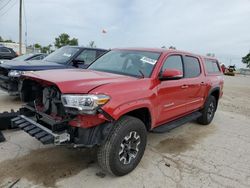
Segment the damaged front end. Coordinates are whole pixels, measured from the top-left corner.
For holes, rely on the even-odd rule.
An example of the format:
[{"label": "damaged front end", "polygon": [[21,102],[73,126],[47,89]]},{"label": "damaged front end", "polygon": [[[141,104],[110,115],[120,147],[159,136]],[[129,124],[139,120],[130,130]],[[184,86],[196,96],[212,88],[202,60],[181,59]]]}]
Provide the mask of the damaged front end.
[{"label": "damaged front end", "polygon": [[95,108],[95,113],[92,112],[88,114],[81,107],[77,109],[74,105],[78,102],[92,102],[87,100],[83,101],[83,99],[78,101],[70,96],[66,98],[55,85],[42,85],[36,82],[29,82],[30,87],[32,90],[36,90],[35,94],[29,96],[32,102],[28,102],[21,110],[21,114],[12,120],[12,126],[18,126],[26,132],[43,143],[43,144],[68,145],[75,147],[91,147],[102,144],[106,139],[113,126],[112,119],[99,108]]}]

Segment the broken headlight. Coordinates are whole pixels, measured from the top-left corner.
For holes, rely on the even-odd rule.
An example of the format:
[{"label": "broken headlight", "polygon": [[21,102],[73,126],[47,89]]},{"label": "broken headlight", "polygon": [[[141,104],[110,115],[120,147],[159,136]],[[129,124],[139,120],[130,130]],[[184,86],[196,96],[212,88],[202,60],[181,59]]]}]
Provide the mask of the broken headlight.
[{"label": "broken headlight", "polygon": [[11,70],[10,72],[9,70],[8,76],[11,77],[19,77],[26,72],[22,71],[16,70]]},{"label": "broken headlight", "polygon": [[62,95],[61,98],[62,102],[65,107],[76,109],[81,112],[84,113],[90,114],[94,114],[96,109],[101,106],[105,104],[109,101],[110,97],[106,95],[71,95],[65,94],[67,95]]}]

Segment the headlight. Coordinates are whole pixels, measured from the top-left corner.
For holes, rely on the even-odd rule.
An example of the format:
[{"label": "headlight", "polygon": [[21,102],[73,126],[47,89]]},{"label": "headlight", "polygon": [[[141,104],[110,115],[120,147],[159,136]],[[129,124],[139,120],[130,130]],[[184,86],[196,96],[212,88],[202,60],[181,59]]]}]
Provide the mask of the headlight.
[{"label": "headlight", "polygon": [[13,70],[12,70],[8,73],[9,78],[10,77],[19,77],[26,72],[23,71]]},{"label": "headlight", "polygon": [[61,98],[62,102],[65,107],[74,108],[84,113],[93,114],[98,107],[103,105],[107,103],[109,101],[110,97],[105,95],[62,95]]}]

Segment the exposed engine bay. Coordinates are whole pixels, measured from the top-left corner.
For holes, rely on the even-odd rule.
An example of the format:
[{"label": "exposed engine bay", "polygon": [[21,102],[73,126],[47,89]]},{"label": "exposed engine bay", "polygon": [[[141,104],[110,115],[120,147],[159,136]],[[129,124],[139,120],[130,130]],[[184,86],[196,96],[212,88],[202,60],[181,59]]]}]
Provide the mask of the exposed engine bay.
[{"label": "exposed engine bay", "polygon": [[109,131],[112,126],[112,123],[105,120],[105,118],[99,118],[99,113],[94,115],[84,114],[79,114],[77,110],[73,110],[70,108],[64,106],[61,99],[62,95],[59,89],[54,85],[46,83],[45,84],[31,80],[26,80],[22,86],[25,91],[21,97],[26,104],[21,110],[21,115],[13,119],[13,126],[19,127],[45,144],[53,143],[60,144],[70,143],[74,145],[74,147],[89,147],[95,145],[99,145],[103,141],[104,141]]},{"label": "exposed engine bay", "polygon": [[[56,115],[62,117],[66,115],[64,108],[61,101],[61,95],[60,91],[56,88],[52,86],[51,87],[47,87],[43,89],[42,104],[43,106],[42,111],[47,114],[52,115]],[[38,106],[41,101],[37,101],[38,102]],[[36,99],[34,105],[36,106]]]}]

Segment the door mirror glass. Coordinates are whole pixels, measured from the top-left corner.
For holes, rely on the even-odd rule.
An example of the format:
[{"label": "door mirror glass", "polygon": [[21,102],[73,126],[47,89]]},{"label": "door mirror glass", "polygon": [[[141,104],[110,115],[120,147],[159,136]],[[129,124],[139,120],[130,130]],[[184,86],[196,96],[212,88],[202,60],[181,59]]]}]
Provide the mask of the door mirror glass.
[{"label": "door mirror glass", "polygon": [[182,78],[183,76],[183,72],[179,70],[175,69],[166,69],[161,73],[160,78],[160,80],[177,80]]}]

